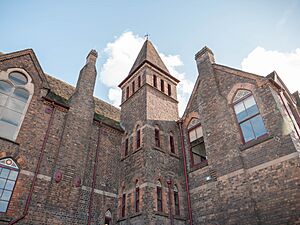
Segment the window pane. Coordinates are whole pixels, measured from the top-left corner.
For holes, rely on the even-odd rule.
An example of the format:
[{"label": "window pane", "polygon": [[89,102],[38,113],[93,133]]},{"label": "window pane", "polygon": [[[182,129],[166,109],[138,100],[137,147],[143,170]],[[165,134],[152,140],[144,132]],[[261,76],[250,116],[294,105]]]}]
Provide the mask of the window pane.
[{"label": "window pane", "polygon": [[257,137],[261,136],[267,133],[267,132],[264,125],[262,118],[260,115],[259,115],[255,116],[255,117],[251,119],[251,124],[252,124],[255,135]]},{"label": "window pane", "polygon": [[245,121],[245,122],[240,124],[241,129],[244,137],[244,141],[247,142],[253,139],[255,139],[255,135],[254,134],[249,120]]},{"label": "window pane", "polygon": [[8,101],[7,106],[8,108],[18,112],[22,113],[25,107],[26,103],[15,98],[10,97]]},{"label": "window pane", "polygon": [[8,177],[10,170],[5,168],[3,168],[0,175],[1,178],[5,178],[6,179]]},{"label": "window pane", "polygon": [[12,96],[24,102],[27,102],[29,96],[29,92],[27,90],[20,88],[16,88],[18,89],[14,89],[16,90],[14,91]]},{"label": "window pane", "polygon": [[192,141],[196,140],[196,131],[195,130],[191,130],[189,133],[190,142],[194,142]]},{"label": "window pane", "polygon": [[2,81],[0,81],[0,92],[3,93],[7,94],[10,93],[13,87],[12,85],[6,82]]},{"label": "window pane", "polygon": [[0,212],[6,212],[7,206],[8,206],[8,202],[2,201],[0,201]]},{"label": "window pane", "polygon": [[7,100],[8,96],[4,94],[0,93],[0,106],[4,106]]},{"label": "window pane", "polygon": [[[0,179],[0,188],[4,188],[4,187],[6,180],[1,178]],[[1,197],[1,193],[0,195]]]},{"label": "window pane", "polygon": [[247,113],[244,106],[243,102],[241,102],[239,103],[235,105],[234,104],[234,109],[238,120],[239,122],[247,118]]},{"label": "window pane", "polygon": [[9,201],[11,196],[12,192],[7,190],[4,190],[2,195],[1,200]]},{"label": "window pane", "polygon": [[13,190],[15,183],[14,181],[7,180],[5,187],[6,190]]},{"label": "window pane", "polygon": [[2,116],[1,121],[3,121],[15,126],[18,126],[19,123],[21,118],[22,114],[9,109],[4,109],[3,112]]},{"label": "window pane", "polygon": [[249,97],[248,98],[244,100],[244,104],[246,108],[248,115],[249,118],[251,116],[258,113],[259,112],[253,96],[251,96]]},{"label": "window pane", "polygon": [[207,158],[205,147],[204,143],[203,142],[199,144],[193,147],[192,146],[193,162],[195,164],[197,164],[201,162],[206,160]]},{"label": "window pane", "polygon": [[0,136],[4,138],[10,139],[14,139],[13,138],[17,129],[17,127],[16,126],[0,120]]},{"label": "window pane", "polygon": [[13,72],[9,74],[9,78],[14,84],[19,85],[24,85],[28,82],[26,76],[25,77],[22,73],[18,72]]},{"label": "window pane", "polygon": [[203,137],[203,133],[202,126],[200,126],[196,128],[196,135],[197,139],[201,137]]},{"label": "window pane", "polygon": [[16,180],[17,178],[18,172],[16,171],[11,170],[10,174],[9,175],[8,179],[12,180]]}]

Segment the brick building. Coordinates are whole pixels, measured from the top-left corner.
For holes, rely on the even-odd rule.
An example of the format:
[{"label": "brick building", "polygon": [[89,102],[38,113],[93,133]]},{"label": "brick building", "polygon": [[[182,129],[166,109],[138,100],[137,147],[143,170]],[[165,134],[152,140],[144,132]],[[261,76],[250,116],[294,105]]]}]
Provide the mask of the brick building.
[{"label": "brick building", "polygon": [[32,49],[0,55],[0,224],[49,224],[53,225],[72,224],[114,224],[123,225],[154,224],[193,225],[208,224],[258,224],[300,224],[300,162],[299,158],[300,148],[300,96],[298,92],[291,94],[277,74],[273,72],[265,77],[216,64],[211,50],[205,47],[195,55],[199,74],[183,116],[179,118],[176,86],[179,80],[172,76],[157,53],[151,42],[146,40],[128,75],[119,85],[122,90],[121,110],[93,96],[96,74],[97,53],[93,50],[87,55],[86,63],[80,72],[76,88],[44,73]]}]

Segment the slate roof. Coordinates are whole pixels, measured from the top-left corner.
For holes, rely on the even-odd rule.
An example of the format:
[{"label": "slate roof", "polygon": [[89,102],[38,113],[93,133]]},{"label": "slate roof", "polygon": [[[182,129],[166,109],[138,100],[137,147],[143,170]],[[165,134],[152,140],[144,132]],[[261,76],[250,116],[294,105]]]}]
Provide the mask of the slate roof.
[{"label": "slate roof", "polygon": [[[47,97],[48,97],[57,101],[65,105],[69,104],[68,103],[68,100],[74,92],[75,91],[75,87],[62,81],[57,79],[47,74],[46,73],[46,77],[49,83],[51,91],[48,95]],[[95,113],[102,117],[104,117],[115,121],[118,122],[120,121],[120,109],[117,108],[95,97],[94,99],[95,101]]]},{"label": "slate roof", "polygon": [[150,40],[146,40],[143,45],[131,69],[128,75],[119,85],[120,88],[122,84],[123,84],[146,62],[159,70],[169,77],[173,79],[176,82],[180,82],[176,78],[170,75],[170,73],[156,50]]}]

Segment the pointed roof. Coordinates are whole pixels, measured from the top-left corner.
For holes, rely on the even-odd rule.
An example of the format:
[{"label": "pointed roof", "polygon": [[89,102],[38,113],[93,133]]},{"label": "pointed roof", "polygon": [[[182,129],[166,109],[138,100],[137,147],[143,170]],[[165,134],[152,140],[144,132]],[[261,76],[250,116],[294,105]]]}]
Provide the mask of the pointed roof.
[{"label": "pointed roof", "polygon": [[147,39],[144,43],[132,67],[128,75],[119,85],[119,87],[120,87],[145,63],[147,63],[159,70],[177,82],[180,82],[176,78],[170,75],[170,73],[160,57],[158,53],[151,42]]},{"label": "pointed roof", "polygon": [[155,65],[164,71],[168,73],[170,73],[169,72],[159,55],[158,53],[151,42],[152,41],[146,40],[143,45],[132,67],[129,73],[130,76],[141,64],[142,64],[146,61],[153,63]]}]

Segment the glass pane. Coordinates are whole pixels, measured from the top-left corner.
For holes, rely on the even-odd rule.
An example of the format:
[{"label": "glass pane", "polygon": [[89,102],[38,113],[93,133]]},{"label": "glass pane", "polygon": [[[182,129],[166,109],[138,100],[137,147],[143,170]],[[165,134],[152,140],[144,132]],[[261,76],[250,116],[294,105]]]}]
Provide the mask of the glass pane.
[{"label": "glass pane", "polygon": [[0,178],[5,178],[6,179],[8,177],[10,170],[5,168],[3,168],[0,175]]},{"label": "glass pane", "polygon": [[244,123],[240,124],[240,128],[241,127],[245,143],[246,142],[247,142],[253,139],[255,139],[255,136],[253,132],[252,127],[249,120],[245,121]]},{"label": "glass pane", "polygon": [[25,85],[28,81],[27,82],[27,77],[21,73],[19,72],[13,72],[9,74],[9,78],[14,84],[19,85]]},{"label": "glass pane", "polygon": [[[0,178],[0,188],[4,188],[6,180],[7,179],[4,179]],[[1,193],[0,195],[1,197]]]},{"label": "glass pane", "polygon": [[4,106],[8,97],[7,95],[0,93],[0,106]]},{"label": "glass pane", "polygon": [[259,111],[253,96],[250,96],[250,97],[244,100],[245,107],[247,111],[248,115],[249,118],[251,116],[258,113]]},{"label": "glass pane", "polygon": [[2,81],[0,81],[0,92],[2,93],[9,94],[11,91],[13,87],[12,85],[6,82]]},{"label": "glass pane", "polygon": [[10,139],[14,139],[13,138],[16,132],[17,128],[17,126],[15,126],[4,121],[1,121],[0,119],[0,136],[4,138]]},{"label": "glass pane", "polygon": [[196,133],[195,128],[193,131],[192,129],[189,133],[190,142],[194,141],[195,139],[196,141]]},{"label": "glass pane", "polygon": [[11,170],[10,174],[9,175],[8,179],[12,180],[16,180],[17,178],[18,172],[16,171]]},{"label": "glass pane", "polygon": [[7,107],[15,111],[22,113],[25,107],[26,103],[15,98],[10,97],[7,104]]},{"label": "glass pane", "polygon": [[205,147],[204,143],[203,142],[197,145],[192,148],[192,152],[193,156],[194,164],[196,164],[206,160],[207,158]]},{"label": "glass pane", "polygon": [[203,137],[203,133],[202,126],[200,126],[196,128],[196,135],[197,139],[201,137]]},{"label": "glass pane", "polygon": [[15,183],[14,181],[8,180],[7,181],[5,187],[6,190],[13,190]]},{"label": "glass pane", "polygon": [[7,206],[8,206],[8,202],[2,201],[0,201],[0,212],[6,212]]},{"label": "glass pane", "polygon": [[27,102],[29,96],[29,92],[27,90],[20,88],[18,88],[13,92],[13,96],[18,99],[24,102]]},{"label": "glass pane", "polygon": [[239,122],[247,118],[247,113],[244,106],[243,102],[241,102],[239,103],[235,105],[234,104],[234,109],[238,120]]},{"label": "glass pane", "polygon": [[2,195],[1,200],[9,201],[12,193],[12,191],[4,190]]},{"label": "glass pane", "polygon": [[9,109],[4,109],[3,112],[2,116],[1,121],[3,121],[15,126],[19,126],[18,125],[21,119],[22,114]]},{"label": "glass pane", "polygon": [[260,115],[259,115],[255,116],[255,117],[251,119],[251,123],[253,127],[254,132],[256,137],[259,137],[267,133],[267,132],[264,125],[262,118]]}]

